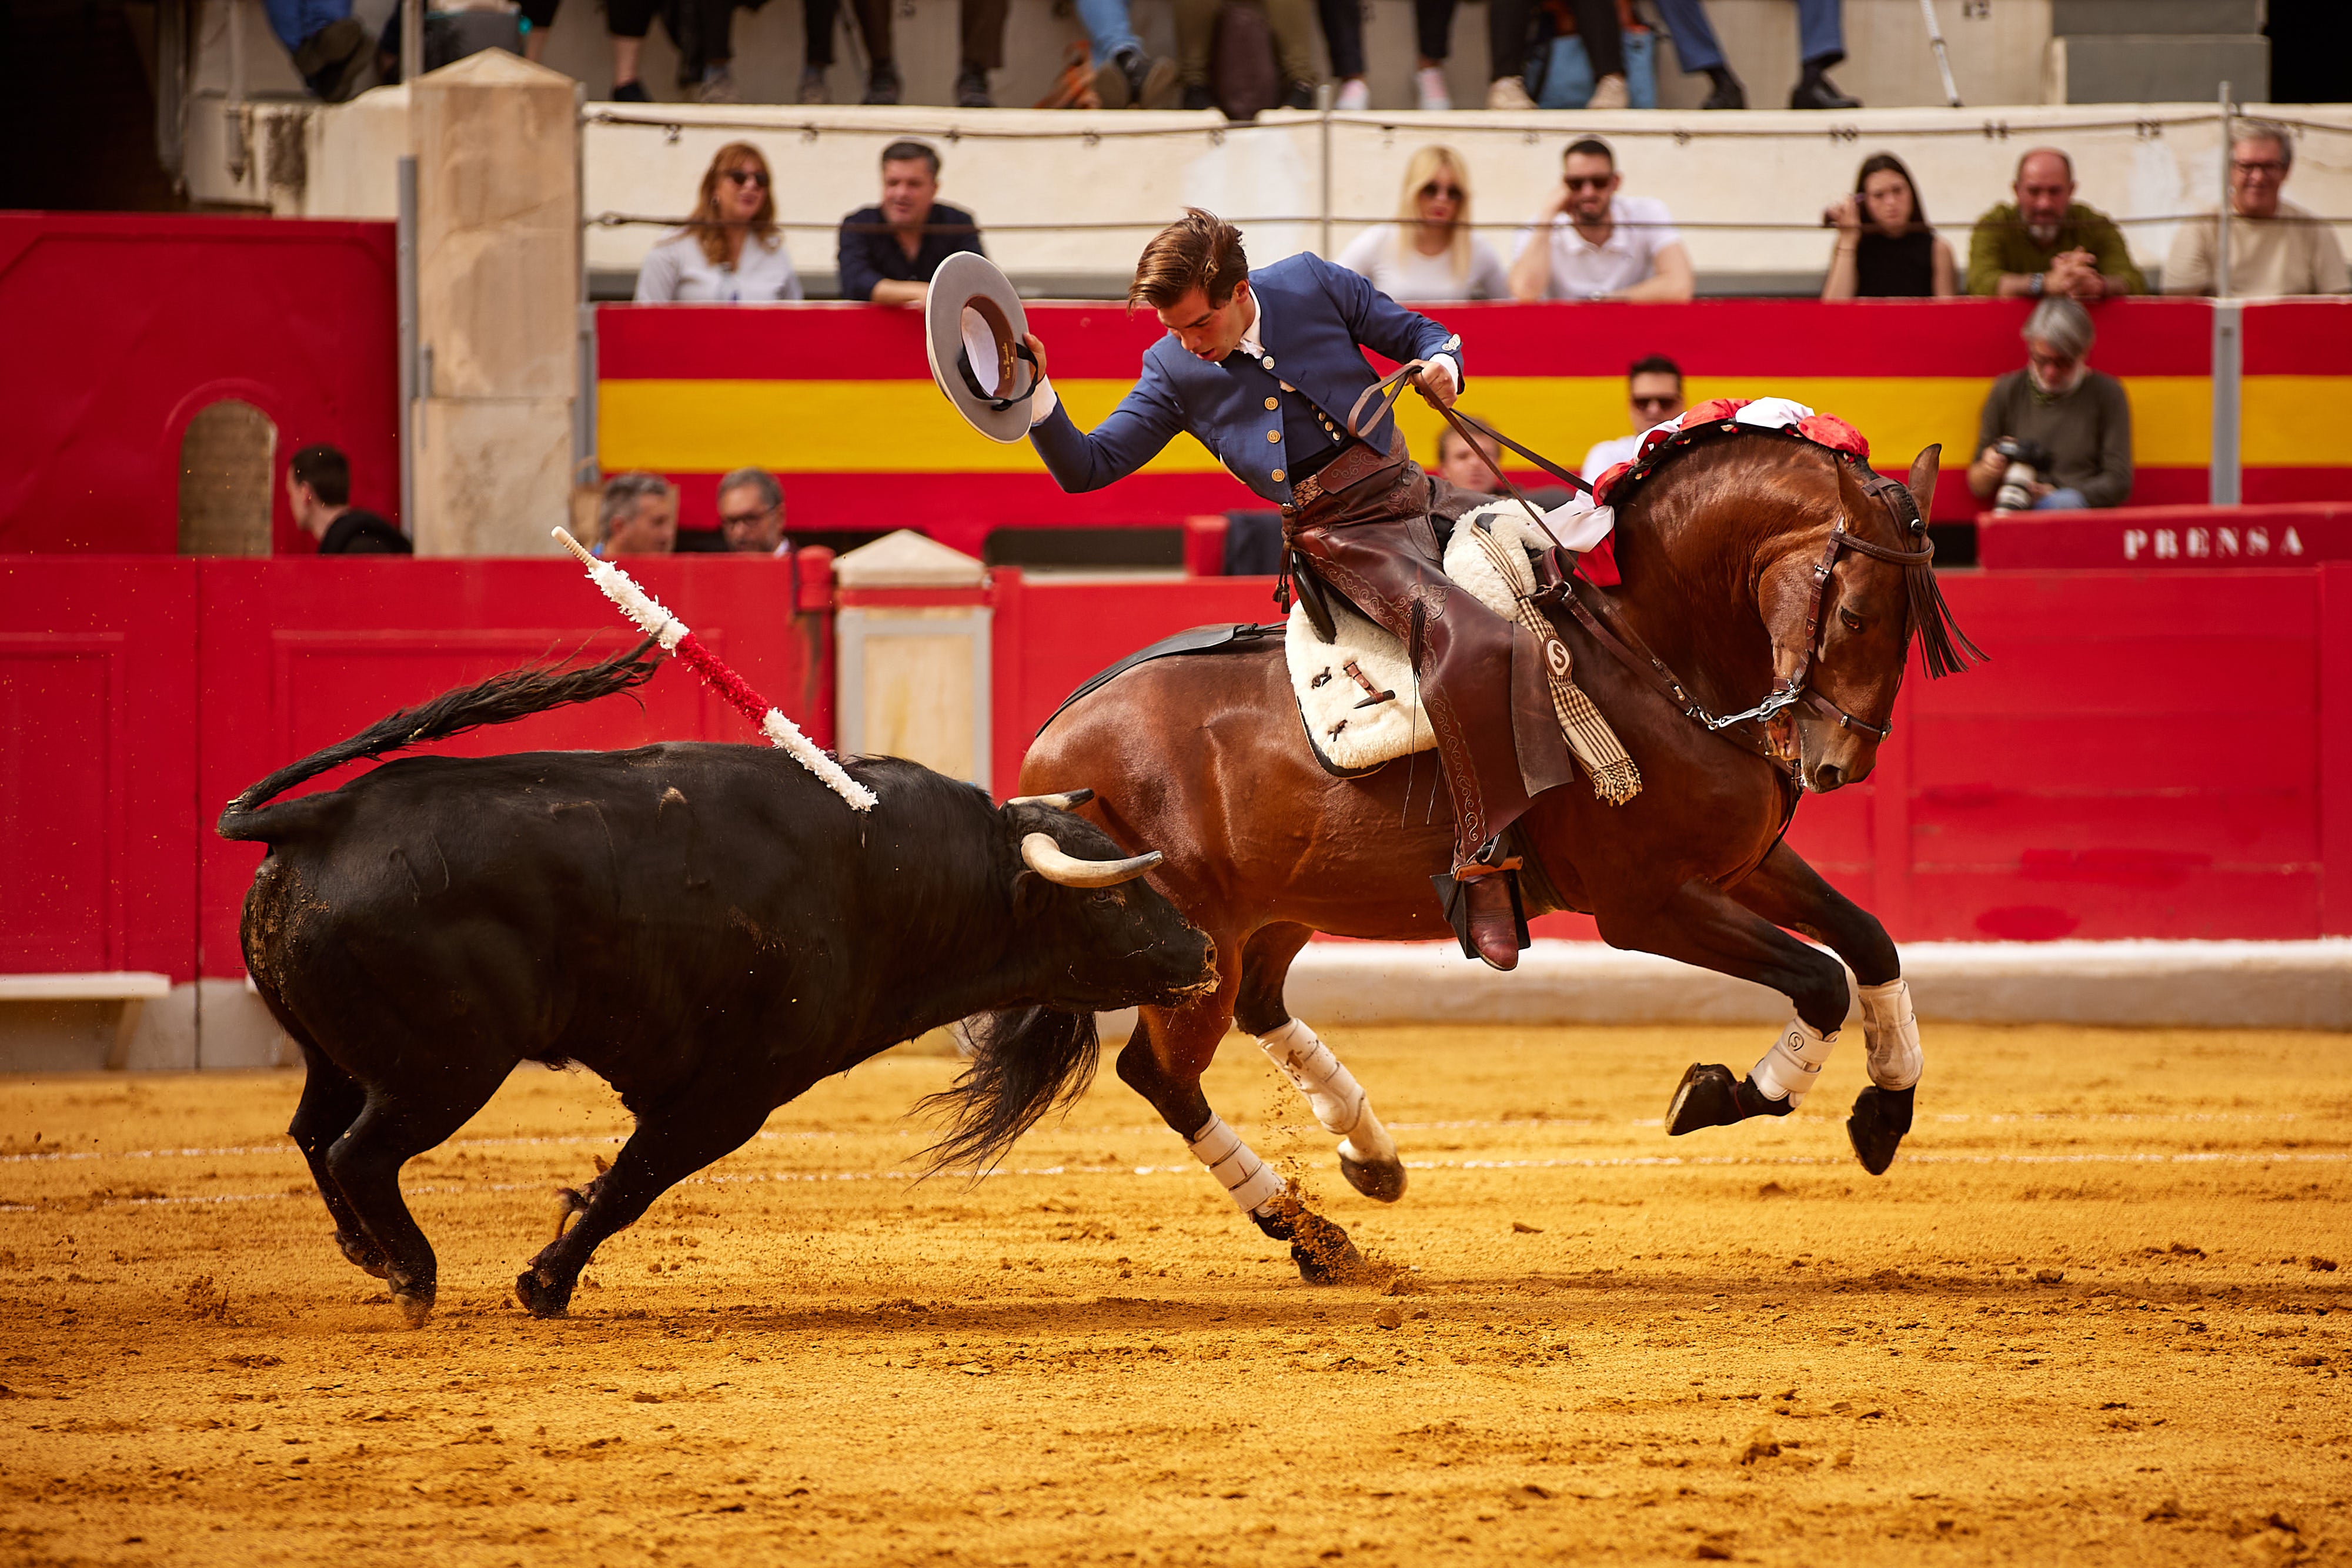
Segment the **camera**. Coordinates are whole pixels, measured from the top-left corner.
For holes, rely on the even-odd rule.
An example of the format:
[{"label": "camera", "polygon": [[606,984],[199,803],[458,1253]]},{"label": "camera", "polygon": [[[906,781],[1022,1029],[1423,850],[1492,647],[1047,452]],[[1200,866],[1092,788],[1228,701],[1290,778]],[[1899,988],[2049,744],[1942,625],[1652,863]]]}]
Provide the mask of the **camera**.
[{"label": "camera", "polygon": [[1993,509],[2000,513],[2032,510],[2034,499],[2031,486],[2055,465],[2052,455],[2043,444],[2031,440],[2005,436],[1994,444],[1994,451],[2006,464],[1993,503]]}]

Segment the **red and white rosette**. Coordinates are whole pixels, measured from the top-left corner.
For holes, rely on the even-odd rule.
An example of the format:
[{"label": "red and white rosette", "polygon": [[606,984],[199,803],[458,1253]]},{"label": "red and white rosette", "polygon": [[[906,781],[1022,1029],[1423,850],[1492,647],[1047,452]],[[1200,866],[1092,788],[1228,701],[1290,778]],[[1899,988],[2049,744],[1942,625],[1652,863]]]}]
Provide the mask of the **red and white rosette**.
[{"label": "red and white rosette", "polygon": [[684,661],[705,683],[729,701],[776,747],[784,750],[858,812],[871,810],[878,797],[848,775],[833,757],[815,746],[790,718],[765,700],[726,664],[709,652],[683,622],[662,606],[615,563],[597,559],[563,527],[552,529],[553,536],[585,567],[589,580],[635,623],[668,653]]}]

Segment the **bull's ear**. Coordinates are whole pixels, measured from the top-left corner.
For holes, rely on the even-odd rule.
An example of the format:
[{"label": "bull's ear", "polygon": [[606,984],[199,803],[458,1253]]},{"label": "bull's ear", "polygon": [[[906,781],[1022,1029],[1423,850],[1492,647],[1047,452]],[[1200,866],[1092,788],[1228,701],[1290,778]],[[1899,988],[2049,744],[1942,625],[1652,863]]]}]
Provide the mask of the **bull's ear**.
[{"label": "bull's ear", "polygon": [[1940,443],[1925,447],[1913,460],[1906,483],[1923,522],[1930,514],[1939,465]]}]

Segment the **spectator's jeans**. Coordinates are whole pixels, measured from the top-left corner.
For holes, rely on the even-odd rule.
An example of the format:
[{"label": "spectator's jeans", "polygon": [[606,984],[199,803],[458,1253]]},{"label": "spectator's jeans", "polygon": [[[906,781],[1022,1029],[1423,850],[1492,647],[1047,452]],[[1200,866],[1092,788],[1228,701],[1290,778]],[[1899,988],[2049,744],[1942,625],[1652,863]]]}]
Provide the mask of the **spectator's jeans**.
[{"label": "spectator's jeans", "polygon": [[[1488,0],[1490,80],[1525,76],[1530,51],[1533,9],[1528,0]],[[1579,36],[1584,42],[1595,78],[1623,73],[1621,35],[1614,0],[1570,0]],[[1423,58],[1443,62],[1450,53],[1450,29],[1457,0],[1414,0],[1416,43]]]},{"label": "spectator's jeans", "polygon": [[1318,10],[1334,77],[1344,80],[1362,78],[1367,73],[1363,48],[1361,0],[1318,0]]},{"label": "spectator's jeans", "polygon": [[289,54],[299,49],[303,43],[324,27],[351,15],[351,0],[265,0],[265,9],[269,27]]},{"label": "spectator's jeans", "polygon": [[2082,492],[2072,487],[2060,487],[2034,500],[2032,510],[2063,509],[2085,509],[2087,503]]},{"label": "spectator's jeans", "polygon": [[[1312,0],[1262,0],[1276,43],[1279,66],[1285,84],[1317,81],[1312,55],[1314,18]],[[1175,0],[1174,12],[1180,79],[1186,86],[1208,87],[1217,15],[1222,0]]]},{"label": "spectator's jeans", "polygon": [[[1702,0],[1656,0],[1659,14],[1673,41],[1682,73],[1694,74],[1723,68],[1726,58],[1705,13]],[[1843,58],[1842,12],[1843,0],[1799,0],[1800,60],[1809,66],[1832,66]]]},{"label": "spectator's jeans", "polygon": [[1140,50],[1140,42],[1130,26],[1129,0],[1076,0],[1076,8],[1079,19],[1089,37],[1096,63],[1108,64],[1128,50]]}]

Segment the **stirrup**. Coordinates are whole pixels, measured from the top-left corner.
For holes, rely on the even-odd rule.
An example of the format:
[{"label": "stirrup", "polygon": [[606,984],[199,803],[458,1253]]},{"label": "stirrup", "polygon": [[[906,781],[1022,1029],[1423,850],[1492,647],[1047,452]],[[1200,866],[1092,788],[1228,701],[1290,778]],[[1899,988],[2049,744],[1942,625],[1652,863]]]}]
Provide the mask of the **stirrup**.
[{"label": "stirrup", "polygon": [[[1431,878],[1449,925],[1456,936],[1465,957],[1483,961],[1483,956],[1474,943],[1470,926],[1470,913],[1465,891],[1467,884],[1446,873],[1437,873]],[[1517,869],[1496,871],[1488,874],[1504,878],[1508,891],[1517,947],[1523,951],[1531,946],[1531,939],[1520,889]]]}]

